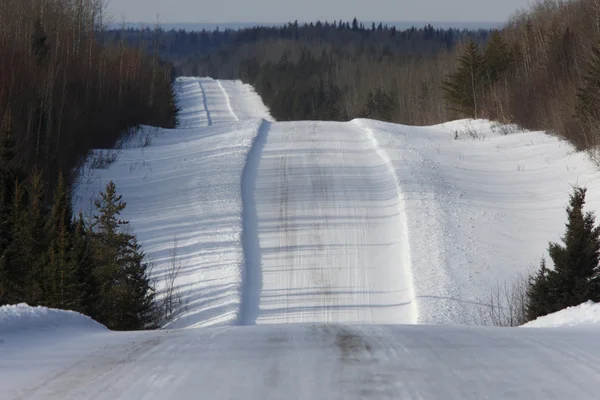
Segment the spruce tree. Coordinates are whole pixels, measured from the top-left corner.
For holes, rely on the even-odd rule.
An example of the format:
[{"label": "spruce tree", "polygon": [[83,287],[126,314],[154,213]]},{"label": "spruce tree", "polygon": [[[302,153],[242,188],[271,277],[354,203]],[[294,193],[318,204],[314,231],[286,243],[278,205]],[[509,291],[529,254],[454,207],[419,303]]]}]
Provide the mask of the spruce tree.
[{"label": "spruce tree", "polygon": [[0,305],[7,304],[8,288],[8,279],[10,266],[6,251],[12,241],[12,231],[10,214],[14,192],[14,185],[16,176],[14,169],[14,161],[15,157],[13,131],[11,116],[7,113],[0,128]]},{"label": "spruce tree", "polygon": [[27,198],[27,208],[22,217],[20,236],[18,240],[18,264],[27,281],[26,295],[24,300],[31,305],[45,304],[47,276],[46,272],[46,261],[48,246],[48,238],[46,228],[48,214],[44,199],[45,188],[42,173],[33,168],[25,187]]},{"label": "spruce tree", "polygon": [[482,91],[482,84],[484,73],[484,59],[480,52],[478,45],[474,42],[470,41],[463,52],[458,59],[458,68],[454,73],[449,75],[442,85],[445,100],[450,104],[450,109],[458,113],[462,116],[472,117],[476,119],[479,115],[479,102]]},{"label": "spruce tree", "polygon": [[127,244],[124,253],[123,267],[126,279],[124,302],[124,306],[128,311],[123,317],[121,328],[129,330],[154,327],[155,304],[154,299],[154,290],[150,282],[148,275],[148,263],[144,261],[145,256],[134,235],[127,235]]},{"label": "spruce tree", "polygon": [[585,202],[586,188],[575,187],[566,210],[568,217],[564,236],[562,238],[562,244],[551,242],[549,246],[549,253],[554,265],[553,271],[547,268],[543,259],[537,274],[530,277],[527,295],[527,318],[530,320],[571,306],[575,306],[589,300],[600,302],[600,227],[595,226],[595,216],[593,212],[584,213],[583,209]]},{"label": "spruce tree", "polygon": [[73,223],[71,246],[68,256],[69,265],[67,269],[71,271],[74,281],[70,289],[73,289],[73,295],[69,296],[69,300],[72,304],[73,310],[78,311],[95,319],[99,319],[98,309],[97,304],[99,291],[95,274],[95,261],[89,231],[82,214],[80,212],[78,217]]},{"label": "spruce tree", "polygon": [[527,292],[526,319],[530,321],[554,311],[551,295],[549,277],[550,272],[547,268],[545,259],[541,259],[540,268],[537,274],[529,277]]},{"label": "spruce tree", "polygon": [[24,191],[22,185],[16,179],[12,189],[12,202],[6,224],[10,229],[10,240],[6,245],[2,253],[0,269],[0,283],[2,287],[2,304],[12,304],[21,302],[25,299],[28,282],[28,278],[27,271],[20,261],[21,251],[21,244],[20,240],[24,233],[24,226],[26,222],[24,198]]},{"label": "spruce tree", "polygon": [[550,243],[549,252],[554,264],[554,268],[549,277],[550,282],[551,298],[554,304],[553,311],[580,304],[588,300],[600,301],[600,292],[598,283],[600,247],[600,227],[595,226],[595,216],[593,212],[584,213],[583,208],[585,202],[586,188],[576,187],[570,198],[570,202],[567,208],[568,220],[565,233],[562,239],[563,244],[555,243]]},{"label": "spruce tree", "polygon": [[126,231],[128,222],[120,218],[120,214],[127,204],[122,201],[122,196],[116,194],[116,187],[111,180],[96,203],[98,215],[94,215],[93,232],[93,240],[94,254],[97,264],[94,273],[98,290],[98,319],[108,327],[117,330],[124,330],[141,329],[149,326],[154,299],[154,295],[147,275],[147,264],[143,261],[144,255],[139,246],[135,237]]},{"label": "spruce tree", "polygon": [[46,286],[45,302],[51,307],[81,311],[81,299],[79,293],[80,288],[75,275],[76,267],[69,259],[72,245],[72,210],[69,193],[62,173],[60,172],[57,185],[54,191],[54,199],[50,215],[47,222],[46,229],[49,242],[48,259],[45,266]]}]

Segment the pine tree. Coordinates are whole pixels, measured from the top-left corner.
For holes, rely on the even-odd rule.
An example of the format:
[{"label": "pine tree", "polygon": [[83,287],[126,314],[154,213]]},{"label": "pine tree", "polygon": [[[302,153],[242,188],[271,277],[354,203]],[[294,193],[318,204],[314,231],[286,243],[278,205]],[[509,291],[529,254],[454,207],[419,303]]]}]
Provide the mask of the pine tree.
[{"label": "pine tree", "polygon": [[14,190],[15,174],[13,170],[14,166],[14,145],[12,121],[9,113],[7,113],[0,128],[0,305],[7,304],[8,289],[8,280],[10,266],[6,251],[12,241],[12,228],[10,224],[10,212]]},{"label": "pine tree", "polygon": [[144,262],[145,256],[135,237],[129,234],[124,258],[124,268],[126,280],[124,301],[125,299],[125,308],[129,311],[124,314],[121,328],[129,330],[154,327],[154,290],[150,283],[148,275],[148,263]]},{"label": "pine tree", "polygon": [[25,216],[24,191],[18,180],[16,179],[13,186],[12,201],[7,219],[6,226],[10,227],[10,240],[3,249],[0,266],[0,284],[2,287],[2,304],[12,304],[22,302],[25,297],[28,280],[27,272],[20,261],[20,240],[24,228]]},{"label": "pine tree", "polygon": [[585,201],[586,189],[576,187],[570,198],[570,203],[567,209],[568,219],[565,233],[562,239],[563,244],[555,243],[550,243],[549,252],[554,264],[554,270],[549,274],[551,295],[553,302],[553,311],[580,304],[588,300],[599,301],[600,295],[598,277],[600,270],[599,264],[600,248],[600,227],[595,226],[595,216],[593,212],[584,213],[583,208]]},{"label": "pine tree", "polygon": [[70,295],[69,300],[72,304],[73,310],[78,311],[95,319],[99,319],[97,308],[98,292],[99,292],[95,274],[95,262],[92,251],[92,245],[88,229],[82,214],[80,213],[77,219],[73,222],[73,226],[71,246],[68,257],[69,263],[68,269],[71,271],[74,281],[72,288],[73,295]]},{"label": "pine tree", "polygon": [[549,277],[550,272],[547,268],[545,259],[541,259],[540,268],[535,276],[530,276],[528,284],[527,293],[526,317],[529,322],[530,321],[553,311]]},{"label": "pine tree", "polygon": [[10,226],[10,218],[11,210],[15,188],[15,182],[22,180],[22,175],[17,163],[15,148],[16,146],[11,115],[7,112],[0,130],[0,256],[11,240],[10,233],[12,229]]},{"label": "pine tree", "polygon": [[476,119],[479,115],[479,102],[482,92],[482,84],[484,73],[484,59],[480,52],[478,45],[474,42],[470,41],[463,52],[458,59],[458,67],[455,73],[449,75],[442,85],[445,100],[450,104],[450,109],[464,116],[472,117]]},{"label": "pine tree", "polygon": [[46,270],[46,260],[48,245],[48,237],[45,229],[47,221],[47,211],[44,201],[44,194],[45,190],[41,172],[38,172],[34,167],[25,185],[26,199],[26,209],[19,211],[15,211],[15,242],[18,243],[15,260],[17,268],[25,280],[25,297],[21,300],[33,305],[45,304]]},{"label": "pine tree", "polygon": [[99,214],[94,216],[93,233],[94,256],[98,264],[94,271],[98,292],[98,319],[108,327],[112,329],[121,330],[141,329],[148,326],[154,301],[154,295],[147,276],[147,264],[143,262],[144,256],[134,236],[125,232],[128,222],[119,218],[121,212],[127,204],[122,201],[122,196],[116,194],[116,187],[111,180],[97,202],[96,207]]},{"label": "pine tree", "polygon": [[62,173],[59,173],[58,183],[54,191],[54,200],[51,212],[46,225],[46,230],[49,241],[48,260],[45,266],[46,286],[45,303],[52,307],[81,311],[79,291],[79,283],[76,278],[75,273],[76,266],[69,260],[72,237],[72,223],[71,219],[72,211],[69,194]]}]

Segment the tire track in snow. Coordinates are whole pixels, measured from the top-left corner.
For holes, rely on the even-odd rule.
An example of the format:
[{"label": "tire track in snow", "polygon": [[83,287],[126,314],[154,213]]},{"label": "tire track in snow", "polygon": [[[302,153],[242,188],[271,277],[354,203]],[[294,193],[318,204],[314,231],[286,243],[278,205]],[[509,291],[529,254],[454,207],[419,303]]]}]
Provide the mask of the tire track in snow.
[{"label": "tire track in snow", "polygon": [[217,82],[225,97],[227,106],[230,113],[236,121],[239,121],[239,119],[235,112],[234,112],[232,107],[231,105],[230,98],[226,91],[221,82],[221,80],[217,80]]},{"label": "tire track in snow", "polygon": [[210,126],[213,124],[211,116],[209,109],[207,105],[207,98],[206,93],[203,86],[200,78],[198,81],[198,83],[202,93],[203,101],[204,108],[206,113],[208,126]]},{"label": "tire track in snow", "polygon": [[238,321],[238,325],[254,325],[258,316],[262,285],[261,254],[258,232],[258,221],[255,197],[256,180],[262,152],[266,142],[271,123],[263,119],[249,151],[242,174],[241,188],[242,204],[242,243],[244,259],[242,267],[241,300]]},{"label": "tire track in snow", "polygon": [[395,184],[395,188],[397,193],[399,216],[401,222],[403,234],[401,239],[402,263],[403,271],[410,284],[410,293],[412,309],[412,322],[417,324],[418,318],[418,307],[416,299],[414,280],[412,269],[411,253],[406,209],[405,198],[400,186],[398,177],[389,157],[384,150],[380,147],[378,142],[372,129],[365,125],[360,121],[355,119],[352,122],[362,129],[365,133],[367,137],[372,143],[377,154],[387,168],[388,172],[392,177]]}]

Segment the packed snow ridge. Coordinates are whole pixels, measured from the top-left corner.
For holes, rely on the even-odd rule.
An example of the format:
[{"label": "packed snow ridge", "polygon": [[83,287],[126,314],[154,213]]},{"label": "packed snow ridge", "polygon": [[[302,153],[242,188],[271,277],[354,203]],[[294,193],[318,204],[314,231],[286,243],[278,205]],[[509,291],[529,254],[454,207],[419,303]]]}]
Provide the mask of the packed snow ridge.
[{"label": "packed snow ridge", "polygon": [[114,150],[97,150],[81,173],[75,192],[75,211],[90,212],[97,193],[112,179],[128,205],[121,216],[129,220],[152,264],[159,296],[163,296],[170,265],[182,266],[175,282],[182,306],[164,331],[112,332],[78,314],[19,305],[0,309],[0,399],[131,399],[135,398],[362,399],[366,398],[473,399],[597,399],[599,381],[597,329],[552,329],[543,327],[597,322],[597,304],[585,304],[530,323],[539,329],[470,326],[485,308],[492,288],[536,267],[550,240],[557,240],[564,227],[564,210],[572,184],[586,185],[589,209],[600,209],[600,189],[597,168],[565,142],[540,132],[513,132],[485,121],[459,121],[431,127],[411,127],[364,120],[345,122],[275,122],[253,88],[238,81],[221,81],[208,78],[179,78],[175,85],[181,109],[179,129],[169,130],[145,127]]}]

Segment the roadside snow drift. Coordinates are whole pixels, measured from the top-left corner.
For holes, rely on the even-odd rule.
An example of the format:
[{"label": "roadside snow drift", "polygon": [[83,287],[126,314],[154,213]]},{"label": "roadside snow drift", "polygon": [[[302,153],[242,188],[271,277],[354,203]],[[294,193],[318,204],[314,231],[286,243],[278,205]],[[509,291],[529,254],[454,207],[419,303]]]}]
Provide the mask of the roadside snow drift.
[{"label": "roadside snow drift", "polygon": [[540,317],[535,320],[525,324],[524,327],[542,328],[545,327],[585,327],[600,328],[600,304],[589,301],[578,306],[570,307],[548,315]]},{"label": "roadside snow drift", "polygon": [[55,329],[80,330],[89,331],[106,329],[104,326],[84,315],[71,311],[58,310],[40,306],[34,307],[29,306],[24,303],[16,305],[8,305],[0,307],[0,337],[11,335],[21,335],[28,334],[39,331],[45,331]]},{"label": "roadside snow drift", "polygon": [[[24,329],[39,335],[3,334],[1,325],[12,326],[0,317],[0,399],[125,399],[140,398],[357,399],[361,398],[478,399],[597,399],[600,385],[600,353],[596,329],[518,329],[469,326],[486,310],[491,289],[537,267],[549,241],[556,241],[563,231],[570,185],[588,186],[588,210],[600,209],[600,182],[596,167],[566,143],[540,132],[512,132],[484,121],[459,121],[431,127],[411,127],[364,120],[345,122],[274,122],[253,89],[241,83],[201,78],[179,78],[175,86],[181,108],[179,129],[168,130],[146,127],[122,142],[119,150],[96,150],[83,170],[75,192],[75,211],[91,212],[92,201],[110,179],[128,205],[121,216],[129,220],[153,266],[152,273],[161,299],[171,266],[179,266],[175,284],[179,307],[167,328],[198,328],[118,333],[105,330],[82,317],[50,310],[32,312],[44,326],[47,317],[74,318],[72,328],[54,330]],[[529,326],[596,325],[598,305],[588,303],[532,322]],[[89,331],[76,327],[89,323]]]}]

